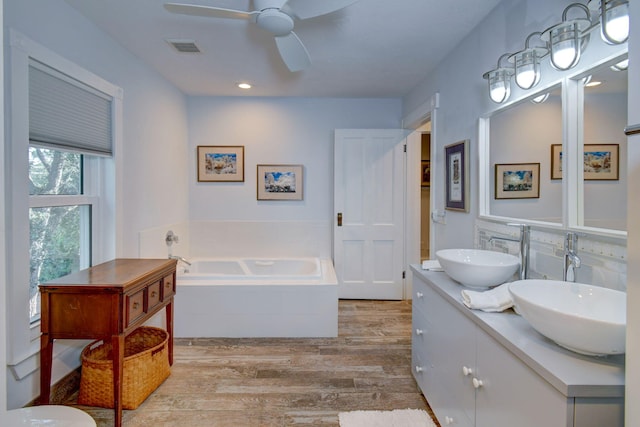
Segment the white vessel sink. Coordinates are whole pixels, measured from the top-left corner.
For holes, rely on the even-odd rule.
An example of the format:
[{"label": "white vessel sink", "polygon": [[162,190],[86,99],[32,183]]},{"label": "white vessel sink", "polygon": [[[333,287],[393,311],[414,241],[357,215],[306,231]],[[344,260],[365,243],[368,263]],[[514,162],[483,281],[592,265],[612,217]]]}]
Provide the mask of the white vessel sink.
[{"label": "white vessel sink", "polygon": [[444,270],[451,278],[466,286],[471,288],[486,289],[490,287],[502,284],[509,280],[517,270],[521,262],[518,257],[505,253],[486,250],[466,249],[444,249],[436,252],[436,257]]},{"label": "white vessel sink", "polygon": [[621,354],[625,352],[626,312],[626,293],[601,287],[579,283],[549,280],[519,280],[510,284],[509,289],[514,301],[516,309],[536,330],[561,346],[578,353],[589,355],[600,355]]}]

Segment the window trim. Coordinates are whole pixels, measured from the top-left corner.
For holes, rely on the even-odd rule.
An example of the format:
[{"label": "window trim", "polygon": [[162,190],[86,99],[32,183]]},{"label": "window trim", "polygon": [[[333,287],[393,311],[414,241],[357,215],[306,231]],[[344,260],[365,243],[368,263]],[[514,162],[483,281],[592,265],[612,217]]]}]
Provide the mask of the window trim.
[{"label": "window trim", "polygon": [[[51,197],[49,196],[29,196],[28,175],[29,125],[28,120],[28,67],[31,59],[46,64],[95,89],[112,97],[112,113],[113,157],[85,157],[88,162],[84,200],[92,204],[92,265],[114,258],[122,249],[122,207],[116,203],[122,188],[122,160],[121,156],[123,108],[122,104],[123,90],[15,31],[10,29],[9,36],[8,108],[6,112],[9,142],[6,146],[5,157],[6,196],[7,288],[7,361],[17,381],[32,374],[38,369],[36,357],[40,349],[40,322],[30,323],[28,309],[28,287],[23,284],[29,282],[29,230],[28,209],[42,204],[31,197]],[[53,356],[64,357],[74,346],[60,345]],[[54,196],[61,204],[65,196]]]}]

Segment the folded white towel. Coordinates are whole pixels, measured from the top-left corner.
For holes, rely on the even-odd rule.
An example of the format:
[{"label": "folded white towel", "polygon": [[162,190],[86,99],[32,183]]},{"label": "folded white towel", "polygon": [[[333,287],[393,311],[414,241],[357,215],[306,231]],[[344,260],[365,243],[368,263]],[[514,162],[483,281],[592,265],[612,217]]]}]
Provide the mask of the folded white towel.
[{"label": "folded white towel", "polygon": [[426,260],[422,261],[422,270],[439,271],[444,271],[444,270],[441,266],[438,260]]},{"label": "folded white towel", "polygon": [[483,292],[478,291],[464,290],[461,292],[464,305],[471,309],[481,310],[487,312],[500,312],[512,307],[514,303],[508,288],[509,283],[505,283],[492,289]]}]

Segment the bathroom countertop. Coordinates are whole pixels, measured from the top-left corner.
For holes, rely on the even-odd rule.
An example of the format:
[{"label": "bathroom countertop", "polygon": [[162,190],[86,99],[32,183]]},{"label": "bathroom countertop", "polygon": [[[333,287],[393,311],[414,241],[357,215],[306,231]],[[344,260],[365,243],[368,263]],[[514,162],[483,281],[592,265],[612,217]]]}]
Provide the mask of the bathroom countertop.
[{"label": "bathroom countertop", "polygon": [[462,302],[461,291],[467,288],[456,282],[443,272],[439,272],[422,270],[421,265],[411,265],[415,278],[424,281],[474,323],[515,355],[525,364],[567,397],[624,397],[625,377],[624,355],[597,357],[581,355],[562,348],[533,329],[526,320],[510,309],[500,313],[491,313],[468,309]]}]

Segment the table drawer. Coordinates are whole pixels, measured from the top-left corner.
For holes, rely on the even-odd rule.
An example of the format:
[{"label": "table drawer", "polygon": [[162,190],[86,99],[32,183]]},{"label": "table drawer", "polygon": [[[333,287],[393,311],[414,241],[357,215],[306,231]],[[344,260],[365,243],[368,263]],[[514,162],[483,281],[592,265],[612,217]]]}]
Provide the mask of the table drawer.
[{"label": "table drawer", "polygon": [[154,307],[161,302],[161,280],[152,284],[148,288],[148,306],[150,311]]},{"label": "table drawer", "polygon": [[162,280],[163,291],[162,298],[163,300],[175,294],[175,285],[174,274],[170,274],[170,275],[165,276]]},{"label": "table drawer", "polygon": [[127,315],[126,320],[126,325],[127,327],[134,322],[145,313],[144,300],[144,289],[132,295],[127,295],[126,300],[126,311]]}]

